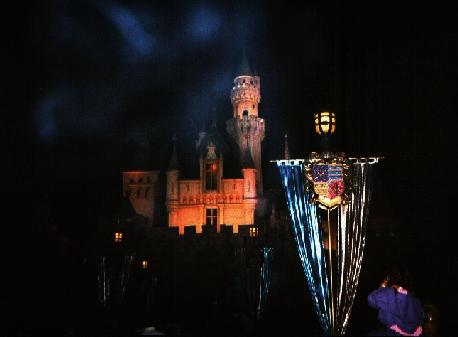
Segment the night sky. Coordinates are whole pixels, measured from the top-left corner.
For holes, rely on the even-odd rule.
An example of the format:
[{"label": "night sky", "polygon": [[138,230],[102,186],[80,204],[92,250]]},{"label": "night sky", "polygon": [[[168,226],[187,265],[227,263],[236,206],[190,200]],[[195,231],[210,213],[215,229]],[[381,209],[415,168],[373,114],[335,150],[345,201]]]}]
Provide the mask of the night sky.
[{"label": "night sky", "polygon": [[344,2],[311,1],[304,4],[256,1],[165,2],[92,0],[88,1],[39,1],[13,12],[5,28],[7,33],[19,28],[20,36],[10,46],[21,54],[12,65],[2,65],[13,76],[6,100],[13,108],[10,121],[2,125],[2,134],[6,136],[3,166],[6,171],[2,184],[3,194],[9,196],[10,225],[25,235],[42,230],[41,212],[50,212],[58,229],[74,240],[83,240],[97,217],[116,208],[121,189],[121,170],[126,169],[163,169],[169,160],[172,134],[176,132],[183,153],[192,151],[196,134],[211,120],[211,112],[215,110],[220,129],[224,132],[226,120],[233,117],[229,94],[244,48],[252,67],[261,77],[260,115],[266,120],[266,139],[263,144],[266,184],[276,188],[278,178],[268,161],[282,157],[283,132],[288,132],[292,157],[303,158],[311,151],[319,150],[319,140],[313,132],[312,114],[323,107],[336,111],[338,126],[333,141],[334,148],[351,156],[386,156],[379,170],[372,215],[376,217],[397,219],[411,238],[413,255],[427,245],[432,253],[424,277],[430,274],[456,275],[456,267],[433,261],[453,261],[456,255],[449,245],[449,232],[457,223],[454,211],[456,150],[453,143],[456,135],[458,35],[454,8],[430,3],[428,7],[419,7],[418,3],[391,6],[384,2],[372,1],[362,7]]}]

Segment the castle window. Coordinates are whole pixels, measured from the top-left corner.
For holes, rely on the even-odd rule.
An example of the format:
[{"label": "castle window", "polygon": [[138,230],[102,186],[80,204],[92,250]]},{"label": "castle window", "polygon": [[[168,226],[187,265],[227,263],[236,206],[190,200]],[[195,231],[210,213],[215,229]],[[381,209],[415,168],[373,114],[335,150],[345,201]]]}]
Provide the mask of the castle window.
[{"label": "castle window", "polygon": [[248,116],[248,110],[244,110],[243,112],[243,116]]},{"label": "castle window", "polygon": [[122,242],[123,234],[122,232],[115,232],[114,234],[114,238],[116,243],[120,243]]},{"label": "castle window", "polygon": [[256,227],[250,227],[249,230],[249,236],[252,237],[257,237],[258,235],[258,228]]},{"label": "castle window", "polygon": [[253,85],[253,81],[251,79],[250,84]]},{"label": "castle window", "polygon": [[207,163],[206,166],[206,189],[209,190],[215,190],[217,187],[217,164],[215,163]]},{"label": "castle window", "polygon": [[206,225],[216,226],[217,224],[217,209],[215,208],[207,208],[206,211]]},{"label": "castle window", "polygon": [[143,269],[147,269],[148,267],[148,262],[147,260],[143,260],[141,263],[142,270]]}]

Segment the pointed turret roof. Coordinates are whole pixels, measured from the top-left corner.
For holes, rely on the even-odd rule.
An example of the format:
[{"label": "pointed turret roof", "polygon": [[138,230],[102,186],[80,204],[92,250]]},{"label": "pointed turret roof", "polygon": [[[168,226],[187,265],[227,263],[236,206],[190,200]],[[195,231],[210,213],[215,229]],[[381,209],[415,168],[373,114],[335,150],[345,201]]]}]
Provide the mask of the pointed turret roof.
[{"label": "pointed turret roof", "polygon": [[212,113],[212,120],[211,125],[209,129],[205,134],[203,138],[199,144],[198,149],[199,154],[206,154],[208,150],[207,147],[210,143],[216,147],[216,152],[219,157],[220,152],[225,151],[227,146],[222,136],[219,132],[217,128],[216,116],[216,112],[214,110]]},{"label": "pointed turret roof", "polygon": [[237,75],[240,76],[246,75],[247,76],[252,76],[253,74],[253,73],[249,65],[245,50],[245,48],[243,48],[242,53],[242,58],[239,70]]},{"label": "pointed turret roof", "polygon": [[212,118],[211,126],[212,130],[214,127],[216,130],[217,125],[216,116],[216,109],[215,106],[212,110],[211,116]]},{"label": "pointed turret roof", "polygon": [[177,152],[176,149],[176,142],[177,138],[175,134],[172,139],[173,141],[173,147],[172,154],[168,168],[168,171],[178,170]]}]

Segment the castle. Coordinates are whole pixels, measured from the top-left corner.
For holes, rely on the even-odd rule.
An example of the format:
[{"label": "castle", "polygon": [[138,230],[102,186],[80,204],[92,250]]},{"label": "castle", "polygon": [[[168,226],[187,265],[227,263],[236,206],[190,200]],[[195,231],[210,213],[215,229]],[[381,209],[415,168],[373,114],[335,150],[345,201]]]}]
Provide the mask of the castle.
[{"label": "castle", "polygon": [[[199,176],[188,179],[179,169],[176,147],[176,137],[166,176],[166,198],[165,203],[168,215],[168,227],[178,227],[179,234],[184,234],[186,228],[191,228],[201,234],[204,227],[212,227],[219,233],[222,225],[232,226],[233,233],[238,233],[240,225],[253,225],[255,221],[255,212],[263,193],[261,158],[261,143],[265,136],[265,123],[263,118],[259,117],[260,89],[260,77],[253,74],[244,55],[240,70],[234,80],[230,94],[230,98],[233,108],[233,117],[226,122],[226,130],[232,141],[236,145],[232,152],[235,156],[226,155],[228,147],[218,130],[214,119],[209,130],[200,132],[196,145],[199,162]],[[144,216],[152,221],[154,214],[154,196],[157,189],[158,171],[123,171],[123,195],[129,198],[136,213]],[[238,171],[229,175],[225,169],[228,163],[233,167],[237,160]]]}]

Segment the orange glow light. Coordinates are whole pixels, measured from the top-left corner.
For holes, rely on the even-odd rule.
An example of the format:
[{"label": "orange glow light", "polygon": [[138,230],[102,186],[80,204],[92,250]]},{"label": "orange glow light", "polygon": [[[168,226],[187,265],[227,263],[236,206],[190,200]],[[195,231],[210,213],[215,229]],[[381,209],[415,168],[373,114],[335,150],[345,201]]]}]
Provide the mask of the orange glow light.
[{"label": "orange glow light", "polygon": [[143,260],[141,265],[143,269],[147,269],[148,265],[148,261],[147,260]]},{"label": "orange glow light", "polygon": [[249,233],[250,237],[257,237],[258,235],[258,228],[254,227],[250,227],[252,228],[249,228]]},{"label": "orange glow light", "polygon": [[115,235],[115,242],[119,242],[118,243],[122,242],[123,234],[124,233],[118,232],[114,233]]}]

